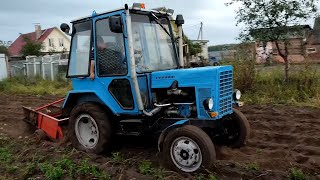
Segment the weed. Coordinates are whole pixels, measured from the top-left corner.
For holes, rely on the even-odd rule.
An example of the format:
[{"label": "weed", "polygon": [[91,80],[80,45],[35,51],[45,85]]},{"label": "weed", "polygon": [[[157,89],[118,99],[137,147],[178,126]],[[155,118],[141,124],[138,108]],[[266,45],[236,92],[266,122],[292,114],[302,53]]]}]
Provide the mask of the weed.
[{"label": "weed", "polygon": [[64,172],[62,168],[58,166],[53,166],[55,165],[45,162],[47,163],[42,163],[38,166],[40,166],[40,169],[44,174],[46,178],[46,179],[51,180],[53,180],[62,179]]},{"label": "weed", "polygon": [[23,172],[23,177],[28,177],[32,175],[36,172],[37,166],[35,163],[36,162],[30,162],[32,163],[27,163],[27,164],[24,169]]},{"label": "weed", "polygon": [[120,152],[114,152],[116,153],[112,153],[112,162],[116,164],[124,164],[124,159]]},{"label": "weed", "polygon": [[91,175],[96,178],[99,179],[111,179],[111,176],[108,175],[100,171],[96,166],[90,165],[87,159],[81,161],[79,166],[77,168],[77,174],[84,175]]},{"label": "weed", "polygon": [[289,178],[292,180],[305,180],[306,178],[306,176],[301,169],[293,168],[292,167],[289,171]]},{"label": "weed", "polygon": [[246,168],[248,170],[259,171],[260,169],[259,165],[256,163],[251,163],[247,165]]},{"label": "weed", "polygon": [[200,174],[196,176],[196,180],[205,180],[205,178],[203,174]]},{"label": "weed", "polygon": [[211,173],[208,177],[209,180],[217,180],[216,176],[212,174]]},{"label": "weed", "polygon": [[154,173],[154,168],[152,167],[152,163],[148,160],[143,160],[139,165],[139,172],[142,174],[146,175],[150,175]]},{"label": "weed", "polygon": [[15,173],[19,168],[19,167],[15,165],[10,165],[12,166],[8,166],[8,172],[11,173]]},{"label": "weed", "polygon": [[165,179],[165,170],[162,168],[158,168],[160,169],[155,169],[153,174],[154,178],[154,179],[161,180]]},{"label": "weed", "polygon": [[64,157],[64,158],[55,163],[56,166],[60,167],[65,170],[67,170],[68,174],[70,177],[74,177],[75,175],[76,168],[76,164],[71,160],[69,159]]},{"label": "weed", "polygon": [[10,164],[8,163],[12,162],[12,155],[7,147],[1,147],[0,150],[0,164],[5,165]]}]

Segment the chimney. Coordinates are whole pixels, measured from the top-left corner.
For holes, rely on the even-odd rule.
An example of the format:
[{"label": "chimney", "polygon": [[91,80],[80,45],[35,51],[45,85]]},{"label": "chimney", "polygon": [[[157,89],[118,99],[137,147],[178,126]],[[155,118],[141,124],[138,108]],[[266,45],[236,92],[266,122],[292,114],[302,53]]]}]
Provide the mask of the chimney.
[{"label": "chimney", "polygon": [[42,33],[40,24],[36,24],[35,27],[36,40],[38,40],[40,37]]}]

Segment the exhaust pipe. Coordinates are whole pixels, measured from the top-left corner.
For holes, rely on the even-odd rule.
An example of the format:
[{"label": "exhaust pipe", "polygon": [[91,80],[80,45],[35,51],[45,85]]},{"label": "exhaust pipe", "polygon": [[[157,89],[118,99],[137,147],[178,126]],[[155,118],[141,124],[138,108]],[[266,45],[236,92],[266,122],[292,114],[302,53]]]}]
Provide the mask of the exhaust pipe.
[{"label": "exhaust pipe", "polygon": [[179,59],[180,67],[184,67],[183,50],[183,33],[182,26],[184,23],[184,19],[182,15],[177,15],[175,22],[178,27],[178,32],[179,40],[178,45],[179,55]]},{"label": "exhaust pipe", "polygon": [[157,107],[149,112],[146,111],[143,104],[140,90],[137,78],[135,61],[133,44],[132,29],[132,24],[131,17],[128,5],[126,4],[125,3],[126,20],[126,24],[128,43],[129,47],[130,65],[130,73],[132,82],[134,87],[134,91],[135,93],[138,106],[138,109],[143,112],[144,115],[148,116],[152,116],[157,113],[162,109],[161,107]]}]

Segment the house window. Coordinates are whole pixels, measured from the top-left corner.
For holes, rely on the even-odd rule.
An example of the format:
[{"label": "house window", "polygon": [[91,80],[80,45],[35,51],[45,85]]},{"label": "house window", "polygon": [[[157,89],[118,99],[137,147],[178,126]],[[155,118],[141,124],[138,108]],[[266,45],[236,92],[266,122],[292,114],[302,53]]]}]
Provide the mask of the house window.
[{"label": "house window", "polygon": [[64,47],[64,42],[62,38],[60,38],[59,41],[59,45],[60,47]]},{"label": "house window", "polygon": [[316,51],[316,49],[314,48],[307,48],[307,53],[315,53]]},{"label": "house window", "polygon": [[49,39],[49,47],[54,47],[54,43],[53,39]]}]

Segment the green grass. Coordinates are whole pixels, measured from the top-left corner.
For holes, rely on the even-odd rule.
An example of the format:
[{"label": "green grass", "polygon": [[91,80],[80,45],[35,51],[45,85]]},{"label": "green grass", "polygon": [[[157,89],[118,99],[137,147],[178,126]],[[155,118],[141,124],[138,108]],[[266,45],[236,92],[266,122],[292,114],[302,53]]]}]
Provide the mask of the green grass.
[{"label": "green grass", "polygon": [[320,107],[320,65],[308,63],[302,64],[294,64],[290,65],[288,82],[284,80],[284,66],[280,64],[272,66],[255,65],[253,61],[237,61],[226,63],[234,66],[234,88],[240,89],[243,94],[242,100],[247,104],[280,104],[304,106],[311,106]]},{"label": "green grass", "polygon": [[71,83],[67,80],[59,79],[59,81],[52,81],[44,80],[39,77],[30,78],[24,77],[15,77],[1,81],[0,82],[0,92],[12,93],[21,94],[43,95],[66,95],[69,89],[70,91],[71,88]]},{"label": "green grass", "polygon": [[243,97],[244,101],[250,104],[282,104],[299,105],[320,106],[320,73],[316,70],[311,68],[309,69],[302,69],[294,71],[294,68],[289,76],[289,78],[287,82],[284,81],[283,76],[283,70],[279,70],[277,66],[275,69],[271,70],[257,72],[255,82],[252,89],[245,92]]}]

